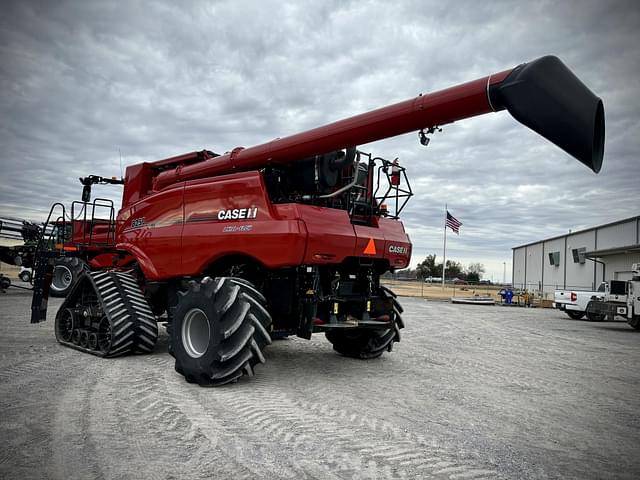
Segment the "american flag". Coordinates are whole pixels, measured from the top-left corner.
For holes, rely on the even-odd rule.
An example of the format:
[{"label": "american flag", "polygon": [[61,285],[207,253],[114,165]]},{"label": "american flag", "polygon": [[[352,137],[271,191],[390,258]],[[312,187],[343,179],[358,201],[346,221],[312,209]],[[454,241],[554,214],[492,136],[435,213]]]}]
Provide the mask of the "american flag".
[{"label": "american flag", "polygon": [[446,218],[446,227],[450,227],[456,234],[459,234],[459,227],[462,226],[462,223],[450,214],[448,210],[447,209]]}]

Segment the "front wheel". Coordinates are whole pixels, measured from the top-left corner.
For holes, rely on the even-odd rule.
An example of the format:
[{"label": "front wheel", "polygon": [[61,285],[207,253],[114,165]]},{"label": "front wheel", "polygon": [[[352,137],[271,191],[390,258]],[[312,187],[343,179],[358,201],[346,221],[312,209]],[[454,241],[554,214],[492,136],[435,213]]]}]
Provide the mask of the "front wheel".
[{"label": "front wheel", "polygon": [[207,277],[200,282],[191,281],[187,292],[183,292],[174,313],[171,328],[171,349],[175,359],[175,369],[191,383],[197,383],[202,386],[216,386],[236,381],[245,374],[252,376],[256,365],[265,361],[262,351],[271,341],[268,331],[271,321],[271,317],[265,308],[266,300],[250,283],[242,279],[231,277],[221,277],[214,279]]},{"label": "front wheel", "polygon": [[569,310],[564,311],[566,312],[569,317],[575,320],[579,320],[583,318],[585,314],[585,312],[581,311]]}]

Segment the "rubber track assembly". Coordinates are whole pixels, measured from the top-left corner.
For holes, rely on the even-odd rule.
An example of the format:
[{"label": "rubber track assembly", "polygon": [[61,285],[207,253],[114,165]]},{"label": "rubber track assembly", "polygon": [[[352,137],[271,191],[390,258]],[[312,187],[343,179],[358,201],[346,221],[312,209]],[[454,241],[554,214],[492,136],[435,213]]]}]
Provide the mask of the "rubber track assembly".
[{"label": "rubber track assembly", "polygon": [[154,316],[133,275],[126,272],[93,272],[83,274],[78,280],[57,313],[55,330],[58,341],[66,346],[102,357],[116,357],[131,353],[147,353],[153,351],[158,335],[158,327]]}]

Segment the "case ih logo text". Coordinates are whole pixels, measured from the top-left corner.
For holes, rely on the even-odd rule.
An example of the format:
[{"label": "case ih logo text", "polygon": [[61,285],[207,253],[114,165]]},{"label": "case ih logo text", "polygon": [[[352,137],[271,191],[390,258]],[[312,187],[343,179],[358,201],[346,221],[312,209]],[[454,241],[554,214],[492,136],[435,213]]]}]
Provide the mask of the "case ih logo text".
[{"label": "case ih logo text", "polygon": [[408,254],[408,248],[403,246],[390,245],[388,250],[389,252],[390,253],[406,255]]},{"label": "case ih logo text", "polygon": [[259,209],[255,208],[245,208],[224,210],[220,210],[217,215],[218,220],[224,220],[247,219],[253,219],[257,217],[257,210]]}]

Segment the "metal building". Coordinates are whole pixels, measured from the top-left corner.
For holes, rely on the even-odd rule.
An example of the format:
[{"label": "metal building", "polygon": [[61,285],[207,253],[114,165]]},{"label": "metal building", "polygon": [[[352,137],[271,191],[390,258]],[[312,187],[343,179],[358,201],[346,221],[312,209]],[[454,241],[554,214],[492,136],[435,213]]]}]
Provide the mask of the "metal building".
[{"label": "metal building", "polygon": [[526,288],[546,298],[552,298],[554,289],[570,289],[593,290],[603,281],[616,280],[627,280],[631,278],[630,264],[640,262],[640,215],[622,220],[512,248],[513,284],[515,288]]}]

